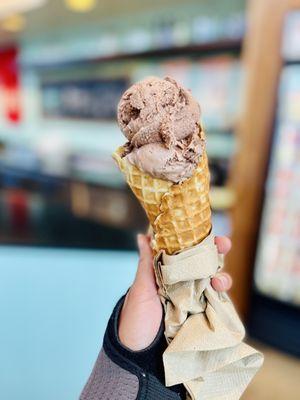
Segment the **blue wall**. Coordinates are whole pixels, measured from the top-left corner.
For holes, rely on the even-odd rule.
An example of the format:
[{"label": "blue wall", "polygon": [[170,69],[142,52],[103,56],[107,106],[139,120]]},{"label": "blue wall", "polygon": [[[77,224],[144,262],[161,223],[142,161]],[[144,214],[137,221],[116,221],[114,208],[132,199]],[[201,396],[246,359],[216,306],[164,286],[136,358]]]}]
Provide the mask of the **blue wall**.
[{"label": "blue wall", "polygon": [[112,252],[24,248],[14,247],[0,247],[0,378],[1,400],[76,400],[91,370],[98,353],[108,317],[116,300],[125,292],[132,281],[137,263],[137,255],[129,252]]}]

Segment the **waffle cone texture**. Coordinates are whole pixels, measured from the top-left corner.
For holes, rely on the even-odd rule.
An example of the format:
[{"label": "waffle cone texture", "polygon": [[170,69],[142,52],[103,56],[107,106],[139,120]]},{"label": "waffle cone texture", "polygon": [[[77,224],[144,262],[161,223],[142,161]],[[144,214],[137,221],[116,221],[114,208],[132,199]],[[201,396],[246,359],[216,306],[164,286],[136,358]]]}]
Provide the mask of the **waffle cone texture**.
[{"label": "waffle cone texture", "polygon": [[207,155],[203,143],[203,151],[199,162],[192,176],[181,183],[176,184],[172,182],[152,177],[127,161],[126,158],[122,158],[124,151],[123,147],[118,148],[113,155],[128,184],[147,214],[152,230],[152,246],[154,253],[158,253],[163,250],[167,253],[171,255],[193,246],[201,242],[210,233],[211,227],[211,211],[209,199],[209,181],[210,177],[209,172]]}]

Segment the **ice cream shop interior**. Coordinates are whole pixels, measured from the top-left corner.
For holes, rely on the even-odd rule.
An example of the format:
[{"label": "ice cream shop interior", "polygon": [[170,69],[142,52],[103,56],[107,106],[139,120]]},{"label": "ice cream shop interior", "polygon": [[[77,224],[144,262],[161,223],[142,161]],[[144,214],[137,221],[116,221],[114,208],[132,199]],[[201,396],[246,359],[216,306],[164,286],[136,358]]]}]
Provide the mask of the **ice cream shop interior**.
[{"label": "ice cream shop interior", "polygon": [[243,400],[298,400],[300,396],[300,57],[300,0],[113,0],[0,0],[0,367],[0,386],[3,400],[76,400],[91,370],[113,305],[132,283],[137,265],[136,234],[148,231],[148,221],[143,209],[130,189],[112,156],[113,152],[127,140],[118,125],[117,107],[122,94],[133,84],[149,76],[173,79],[190,91],[200,106],[200,124],[205,134],[210,173],[210,197],[213,231],[216,236],[228,236],[232,242],[231,250],[225,259],[225,269],[234,281],[229,294],[247,330],[247,341],[266,354],[264,365],[243,395]]}]

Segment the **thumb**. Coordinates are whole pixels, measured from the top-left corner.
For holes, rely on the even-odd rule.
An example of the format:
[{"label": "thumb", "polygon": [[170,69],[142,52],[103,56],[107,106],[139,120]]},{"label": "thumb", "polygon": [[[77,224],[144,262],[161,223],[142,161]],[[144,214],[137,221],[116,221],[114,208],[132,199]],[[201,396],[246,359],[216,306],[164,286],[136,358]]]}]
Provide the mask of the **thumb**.
[{"label": "thumb", "polygon": [[139,234],[137,237],[137,241],[139,252],[139,260],[138,267],[134,283],[134,285],[142,288],[148,291],[153,289],[157,294],[157,290],[153,265],[153,257],[152,250],[150,244],[150,238],[145,235]]}]

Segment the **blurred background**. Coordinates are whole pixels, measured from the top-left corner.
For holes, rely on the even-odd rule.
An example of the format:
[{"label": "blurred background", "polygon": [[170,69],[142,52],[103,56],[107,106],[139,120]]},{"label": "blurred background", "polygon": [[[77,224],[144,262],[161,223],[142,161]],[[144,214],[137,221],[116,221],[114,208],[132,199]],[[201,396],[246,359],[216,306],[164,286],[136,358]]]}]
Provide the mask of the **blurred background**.
[{"label": "blurred background", "polygon": [[249,339],[266,353],[265,365],[242,399],[300,399],[300,347],[300,190],[300,2],[296,0],[229,0],[221,2],[216,0],[142,0],[1,0],[0,5],[0,245],[0,383],[3,400],[76,400],[90,372],[100,346],[107,319],[114,303],[130,284],[136,267],[135,236],[147,226],[143,211],[127,187],[110,154],[124,141],[116,123],[116,106],[123,91],[134,82],[150,75],[171,76],[190,89],[201,105],[211,171],[211,198],[215,234],[233,236],[233,249],[226,265],[236,283],[231,294],[249,330]]}]

